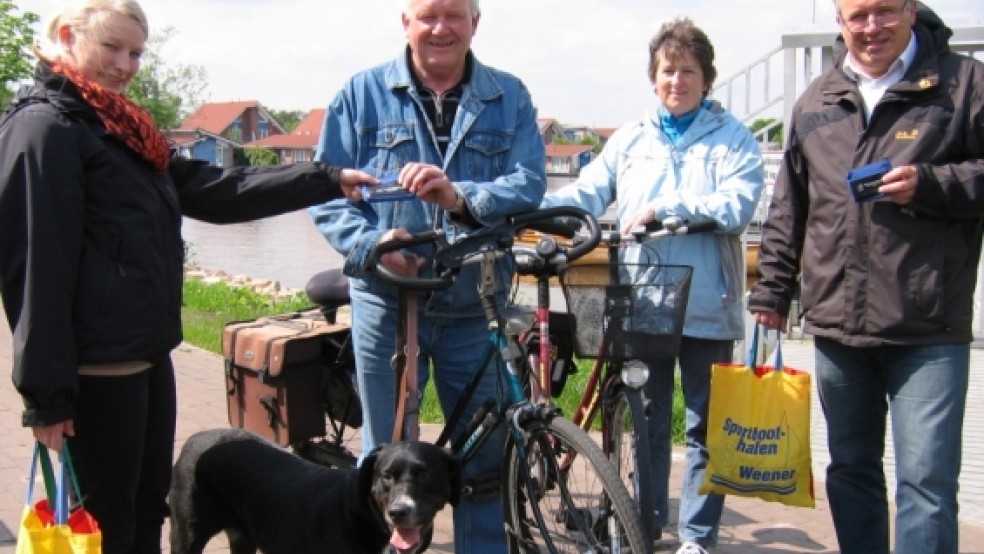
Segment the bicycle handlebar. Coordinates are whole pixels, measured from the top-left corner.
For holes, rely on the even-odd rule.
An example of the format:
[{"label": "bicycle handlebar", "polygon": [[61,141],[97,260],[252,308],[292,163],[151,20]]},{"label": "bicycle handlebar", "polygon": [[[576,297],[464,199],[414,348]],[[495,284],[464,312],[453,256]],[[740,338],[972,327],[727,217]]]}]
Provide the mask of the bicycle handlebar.
[{"label": "bicycle handlebar", "polygon": [[577,234],[576,229],[567,223],[559,220],[561,218],[571,218],[581,223],[587,228],[585,239],[566,250],[566,257],[568,262],[574,261],[588,253],[601,242],[601,232],[596,218],[588,212],[580,208],[569,206],[557,206],[559,207],[546,208],[509,217],[507,222],[517,230],[528,228],[539,231],[571,238]]},{"label": "bicycle handlebar", "polygon": [[663,220],[656,220],[635,228],[626,235],[621,235],[617,230],[606,236],[604,240],[610,245],[615,245],[622,241],[633,241],[639,244],[648,240],[671,236],[711,232],[717,229],[717,223],[712,220],[704,220],[692,222],[676,216],[670,216]]},{"label": "bicycle handlebar", "polygon": [[[554,207],[511,216],[506,219],[506,224],[515,231],[528,228],[565,236],[573,236],[577,234],[575,228],[567,222],[559,221],[558,218],[570,218],[586,227],[586,238],[566,251],[567,260],[572,261],[584,255],[600,243],[601,237],[600,228],[595,217],[578,207]],[[382,257],[386,254],[410,247],[425,244],[435,244],[439,249],[448,247],[445,233],[441,230],[430,230],[413,235],[410,239],[394,238],[388,241],[376,243],[370,252],[368,267],[386,281],[400,288],[421,291],[435,291],[450,287],[453,283],[455,270],[451,269],[444,270],[438,277],[431,278],[411,277],[397,274],[380,262]]]},{"label": "bicycle handlebar", "polygon": [[410,247],[425,244],[442,244],[445,240],[445,233],[441,230],[431,230],[416,234],[408,239],[394,238],[384,242],[379,242],[374,245],[369,256],[369,268],[375,271],[385,280],[401,288],[423,291],[433,291],[440,290],[450,287],[453,283],[453,275],[450,271],[444,272],[441,276],[434,278],[411,277],[397,274],[381,263],[382,256],[386,254]]}]

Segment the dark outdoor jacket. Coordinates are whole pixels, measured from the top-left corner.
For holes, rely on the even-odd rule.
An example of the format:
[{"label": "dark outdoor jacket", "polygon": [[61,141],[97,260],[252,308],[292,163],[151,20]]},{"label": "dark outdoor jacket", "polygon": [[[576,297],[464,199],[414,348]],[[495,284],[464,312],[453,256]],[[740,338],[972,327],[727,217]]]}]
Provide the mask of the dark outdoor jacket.
[{"label": "dark outdoor jacket", "polygon": [[284,167],[215,168],[203,162],[173,158],[167,175],[159,178],[150,165],[107,131],[93,111],[80,98],[75,87],[41,63],[36,73],[36,85],[24,87],[0,119],[0,285],[5,313],[13,333],[13,380],[25,402],[24,425],[52,424],[73,417],[79,364],[156,360],[170,352],[182,339],[180,319],[184,247],[180,232],[182,214],[213,223],[239,222],[299,209],[340,196],[337,171],[313,162]]},{"label": "dark outdoor jacket", "polygon": [[[812,83],[794,106],[788,144],[764,229],[759,259],[761,278],[750,294],[749,309],[788,313],[801,266],[804,331],[855,346],[895,344],[918,345],[969,342],[972,338],[973,296],[978,269],[984,211],[984,63],[950,52],[947,42],[952,33],[933,13],[921,7],[914,30],[918,41],[917,55],[901,81],[888,89],[865,125],[861,96],[854,81],[842,70],[846,52],[841,41],[835,66]],[[886,200],[855,203],[845,181],[849,170],[887,157],[893,166],[916,164],[920,181],[913,201],[905,208]]]}]

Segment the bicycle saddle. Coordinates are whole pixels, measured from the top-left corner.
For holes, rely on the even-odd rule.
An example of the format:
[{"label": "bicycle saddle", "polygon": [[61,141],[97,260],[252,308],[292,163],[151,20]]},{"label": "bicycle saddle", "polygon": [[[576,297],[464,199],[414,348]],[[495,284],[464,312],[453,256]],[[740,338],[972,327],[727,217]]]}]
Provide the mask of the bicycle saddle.
[{"label": "bicycle saddle", "polygon": [[305,286],[305,291],[310,300],[325,309],[332,310],[349,303],[349,281],[340,268],[336,268],[317,273],[311,277]]}]

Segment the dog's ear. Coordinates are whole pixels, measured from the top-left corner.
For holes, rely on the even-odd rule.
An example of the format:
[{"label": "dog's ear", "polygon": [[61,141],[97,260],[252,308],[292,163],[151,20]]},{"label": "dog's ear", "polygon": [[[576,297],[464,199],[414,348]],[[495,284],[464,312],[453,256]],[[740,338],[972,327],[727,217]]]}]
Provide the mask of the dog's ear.
[{"label": "dog's ear", "polygon": [[377,513],[378,509],[374,510],[373,488],[375,480],[375,468],[379,453],[383,445],[379,445],[364,456],[355,472],[354,478],[350,481],[349,488],[349,495],[354,501],[354,506],[357,512],[365,515],[369,515]]},{"label": "dog's ear", "polygon": [[455,506],[459,503],[464,483],[461,464],[459,459],[449,449],[444,449],[445,459],[447,464],[450,488],[450,495],[448,501],[450,505]]},{"label": "dog's ear", "polygon": [[359,466],[359,493],[365,497],[371,495],[374,482],[375,470],[375,466],[380,452],[386,444],[380,444],[373,448],[362,460]]}]

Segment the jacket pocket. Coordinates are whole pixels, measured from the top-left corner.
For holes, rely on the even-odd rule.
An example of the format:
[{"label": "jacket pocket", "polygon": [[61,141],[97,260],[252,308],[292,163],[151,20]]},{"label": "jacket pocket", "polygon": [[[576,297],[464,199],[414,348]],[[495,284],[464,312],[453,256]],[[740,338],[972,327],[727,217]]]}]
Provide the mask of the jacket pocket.
[{"label": "jacket pocket", "polygon": [[503,174],[511,144],[511,138],[505,134],[488,131],[473,132],[465,137],[461,154],[466,173],[474,181],[490,181]]},{"label": "jacket pocket", "polygon": [[370,134],[370,147],[374,157],[365,169],[374,173],[379,177],[388,172],[394,172],[398,171],[413,158],[416,149],[414,145],[415,141],[414,124],[401,122],[387,125],[379,128]]}]

